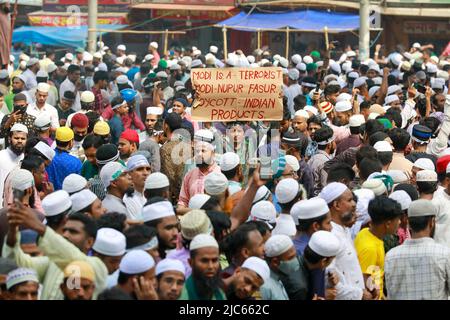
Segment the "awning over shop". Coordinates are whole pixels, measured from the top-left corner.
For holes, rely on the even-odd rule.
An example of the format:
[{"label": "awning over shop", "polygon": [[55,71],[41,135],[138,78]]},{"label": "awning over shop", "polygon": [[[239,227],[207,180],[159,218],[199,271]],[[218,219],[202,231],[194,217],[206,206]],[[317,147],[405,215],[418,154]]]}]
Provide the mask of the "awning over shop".
[{"label": "awning over shop", "polygon": [[288,27],[292,30],[297,30],[313,32],[322,32],[326,26],[331,34],[359,29],[359,15],[355,14],[342,13],[312,10],[302,10],[300,11],[294,11],[278,13],[250,13],[242,12],[235,16],[221,22],[216,25],[222,27],[224,26],[228,28],[244,31],[262,31],[267,30],[284,29]]},{"label": "awning over shop", "polygon": [[[80,13],[79,15],[75,15],[71,12],[56,12],[39,11],[28,14],[28,20],[31,26],[37,26],[63,27],[68,26],[86,26],[88,23],[88,13]],[[97,24],[104,25],[124,25],[128,24],[127,14],[126,12],[122,13],[100,13],[99,11],[97,19]]]},{"label": "awning over shop", "polygon": [[235,8],[234,6],[222,5],[202,5],[182,4],[160,3],[143,3],[141,4],[133,5],[132,8],[135,9],[148,9],[171,10],[176,10],[197,11],[229,11]]},{"label": "awning over shop", "polygon": [[[71,47],[75,48],[80,47],[85,47],[87,41],[88,31],[88,26],[72,27],[50,27],[28,26],[24,26],[14,30],[12,42],[14,43],[19,42],[29,45],[32,43],[40,43],[44,45],[67,47]],[[126,25],[97,25],[97,29],[118,30],[127,27]],[[101,32],[104,34],[108,32]]]}]

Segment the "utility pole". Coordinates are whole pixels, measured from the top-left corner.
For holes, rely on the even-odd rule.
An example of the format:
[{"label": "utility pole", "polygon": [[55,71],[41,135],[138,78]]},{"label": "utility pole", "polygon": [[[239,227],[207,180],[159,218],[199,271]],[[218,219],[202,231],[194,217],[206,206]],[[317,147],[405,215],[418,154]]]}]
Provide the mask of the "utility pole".
[{"label": "utility pole", "polygon": [[359,40],[359,51],[360,61],[364,61],[370,58],[370,16],[369,18],[370,12],[370,0],[360,0],[359,16],[360,16]]},{"label": "utility pole", "polygon": [[96,50],[96,37],[97,33],[95,30],[97,27],[98,4],[97,0],[89,0],[88,3],[88,50],[92,55]]}]

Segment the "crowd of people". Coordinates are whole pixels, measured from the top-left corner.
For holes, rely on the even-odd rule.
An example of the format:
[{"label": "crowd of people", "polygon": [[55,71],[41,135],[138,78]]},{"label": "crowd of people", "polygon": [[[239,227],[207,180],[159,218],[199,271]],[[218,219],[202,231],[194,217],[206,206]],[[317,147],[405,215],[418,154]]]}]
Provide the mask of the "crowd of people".
[{"label": "crowd of people", "polygon": [[[379,44],[371,58],[361,62],[357,49],[349,47],[314,50],[283,57],[267,48],[246,55],[239,49],[222,58],[216,45],[205,54],[195,47],[158,54],[158,43],[152,42],[143,56],[129,51],[122,43],[113,50],[100,41],[94,55],[80,48],[57,59],[51,48],[37,58],[21,52],[0,74],[0,93],[2,150],[0,156],[0,299],[21,300],[325,300],[448,299],[450,292],[450,102],[449,87],[450,57],[435,55],[432,45],[413,44],[409,50],[400,48],[384,55]],[[197,96],[189,75],[194,68],[260,68],[276,66],[283,70],[281,121],[250,121],[214,122],[193,120],[191,106]]]}]

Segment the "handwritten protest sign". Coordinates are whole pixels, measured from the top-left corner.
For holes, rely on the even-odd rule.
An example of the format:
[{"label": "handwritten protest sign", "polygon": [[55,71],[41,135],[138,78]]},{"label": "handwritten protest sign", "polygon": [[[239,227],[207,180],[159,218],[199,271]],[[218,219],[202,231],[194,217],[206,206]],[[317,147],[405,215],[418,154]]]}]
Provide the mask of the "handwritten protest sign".
[{"label": "handwritten protest sign", "polygon": [[192,119],[202,121],[220,121],[224,122],[231,121],[276,120],[282,120],[283,106],[281,93],[282,89],[282,69],[274,67],[265,68],[229,68],[217,69],[213,68],[195,69],[191,70],[191,79],[193,87],[196,92],[197,96],[192,106]]}]

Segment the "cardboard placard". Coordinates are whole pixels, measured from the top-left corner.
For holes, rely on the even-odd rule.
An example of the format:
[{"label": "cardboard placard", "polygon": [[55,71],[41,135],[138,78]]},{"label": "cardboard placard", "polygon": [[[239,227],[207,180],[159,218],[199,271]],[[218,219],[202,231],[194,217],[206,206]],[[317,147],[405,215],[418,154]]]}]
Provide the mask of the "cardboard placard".
[{"label": "cardboard placard", "polygon": [[192,119],[199,121],[219,121],[223,122],[236,121],[245,121],[262,120],[267,121],[282,120],[283,109],[282,96],[282,69],[278,67],[263,67],[261,68],[201,68],[191,70],[191,79],[193,88],[196,92],[196,97],[192,106]]}]

